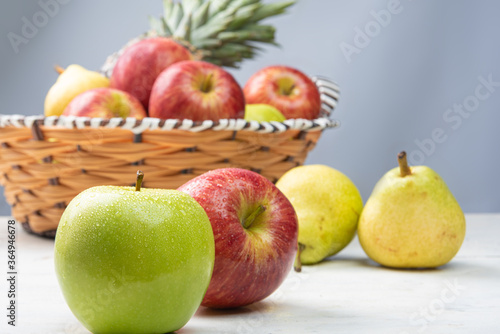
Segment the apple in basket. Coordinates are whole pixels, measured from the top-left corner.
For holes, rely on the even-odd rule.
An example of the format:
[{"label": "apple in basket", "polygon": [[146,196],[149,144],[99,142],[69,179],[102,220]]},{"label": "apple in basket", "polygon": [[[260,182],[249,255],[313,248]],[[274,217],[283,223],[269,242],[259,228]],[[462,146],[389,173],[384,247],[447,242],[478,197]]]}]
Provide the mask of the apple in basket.
[{"label": "apple in basket", "polygon": [[151,90],[157,77],[164,69],[173,64],[180,61],[192,59],[192,55],[189,50],[172,39],[163,37],[156,37],[142,40],[133,44],[125,49],[123,53],[118,59],[111,75],[110,87],[119,89],[127,92],[134,96],[143,104],[144,108],[148,108]]},{"label": "apple in basket", "polygon": [[138,173],[137,187],[99,186],[90,188],[82,192],[71,201],[61,217],[56,236],[54,258],[56,275],[65,299],[72,312],[91,333],[165,333],[174,331],[184,326],[199,307],[210,281],[214,260],[214,237],[208,217],[202,207],[192,198],[186,194],[176,190],[140,188],[142,173]]},{"label": "apple in basket", "polygon": [[220,67],[204,61],[182,61],[167,67],[157,78],[152,89],[149,105],[149,116],[165,119],[190,119],[194,121],[244,118],[245,99],[241,88],[232,75]]},{"label": "apple in basket", "polygon": [[246,103],[251,104],[268,104],[273,106],[279,110],[288,119],[296,118],[311,119],[318,118],[321,107],[321,101],[318,89],[314,82],[306,75],[297,69],[286,66],[270,66],[260,70],[250,77],[243,89]]},{"label": "apple in basket", "polygon": [[294,209],[288,200],[275,185],[261,175],[245,169],[233,168],[224,168],[210,171],[189,181],[178,189],[192,196],[205,210],[211,222],[215,240],[215,257],[214,272],[202,305],[214,308],[232,308],[247,305],[266,298],[279,287],[291,269],[297,250],[298,223]]},{"label": "apple in basket", "polygon": [[121,90],[106,87],[104,88],[95,88],[81,93],[71,100],[71,101],[64,110],[62,116],[74,116],[97,117],[105,118],[120,117],[131,117],[141,119],[147,116],[147,114],[141,103],[133,96]]}]

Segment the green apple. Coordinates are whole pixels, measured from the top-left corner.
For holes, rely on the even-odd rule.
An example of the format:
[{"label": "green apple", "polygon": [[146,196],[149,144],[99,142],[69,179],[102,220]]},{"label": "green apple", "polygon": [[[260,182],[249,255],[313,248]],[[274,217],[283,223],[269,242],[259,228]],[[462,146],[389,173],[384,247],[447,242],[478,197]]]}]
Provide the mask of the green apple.
[{"label": "green apple", "polygon": [[355,235],[359,218],[363,207],[362,199],[358,190],[353,182],[345,175],[336,169],[323,165],[307,165],[293,168],[284,174],[278,181],[276,185],[291,202],[298,216],[299,230],[298,239],[299,247],[298,260],[296,264],[296,270],[300,270],[300,264],[314,264],[337,253],[350,243]]},{"label": "green apple", "polygon": [[266,104],[245,104],[245,114],[244,119],[248,121],[268,122],[273,121],[282,122],[286,119],[284,115],[276,108],[270,105]]},{"label": "green apple", "polygon": [[55,241],[55,270],[63,294],[70,309],[82,324],[93,333],[164,333],[177,330],[185,325],[200,305],[209,284],[213,270],[215,251],[214,238],[210,222],[203,208],[191,196],[175,190],[140,188],[142,179],[139,175],[136,187],[101,186],[90,188],[82,192],[71,201],[62,216],[59,224]]}]

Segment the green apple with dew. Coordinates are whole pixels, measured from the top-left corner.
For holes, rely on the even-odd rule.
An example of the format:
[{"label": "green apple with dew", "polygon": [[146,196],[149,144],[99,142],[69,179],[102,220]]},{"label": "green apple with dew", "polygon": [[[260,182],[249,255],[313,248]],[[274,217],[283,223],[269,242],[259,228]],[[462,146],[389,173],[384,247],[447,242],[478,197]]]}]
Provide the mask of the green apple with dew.
[{"label": "green apple with dew", "polygon": [[245,104],[245,112],[244,119],[248,121],[269,122],[274,121],[278,122],[282,122],[286,120],[285,116],[276,108],[270,105],[266,104]]},{"label": "green apple with dew", "polygon": [[177,330],[185,325],[200,305],[211,278],[215,253],[214,238],[210,222],[203,208],[191,196],[175,190],[141,188],[142,173],[138,172],[137,187],[101,186],[90,188],[82,192],[71,201],[62,216],[59,224],[55,241],[55,271],[64,297],[71,310],[81,323],[92,333],[164,333]]},{"label": "green apple with dew", "polygon": [[323,165],[306,165],[293,168],[284,174],[278,181],[276,185],[291,202],[298,216],[299,230],[298,239],[299,249],[295,270],[300,271],[300,264],[314,264],[337,253],[349,244],[355,235],[358,222],[363,206],[361,195],[353,182],[345,175],[336,169]]}]

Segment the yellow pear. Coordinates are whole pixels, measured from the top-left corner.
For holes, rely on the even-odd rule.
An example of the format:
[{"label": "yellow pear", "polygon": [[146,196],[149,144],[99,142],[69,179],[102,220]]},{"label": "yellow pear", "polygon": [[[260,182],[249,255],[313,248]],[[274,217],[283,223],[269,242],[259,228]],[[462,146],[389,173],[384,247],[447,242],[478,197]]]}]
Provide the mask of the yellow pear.
[{"label": "yellow pear", "polygon": [[74,64],[67,67],[59,76],[55,83],[49,90],[45,98],[44,111],[45,116],[60,116],[66,107],[72,99],[81,93],[94,88],[107,87],[109,86],[109,79],[97,72],[91,71],[88,70],[79,65]]},{"label": "yellow pear", "polygon": [[244,119],[248,121],[269,122],[274,121],[278,122],[282,122],[286,120],[285,116],[275,107],[267,104],[245,104],[245,112]]},{"label": "yellow pear", "polygon": [[336,169],[323,165],[306,165],[293,168],[284,174],[278,181],[276,185],[291,202],[297,214],[299,226],[298,240],[299,244],[299,251],[296,264],[296,270],[300,271],[300,264],[315,264],[330,256],[334,255],[350,243],[356,232],[359,216],[362,210],[363,204],[359,191],[351,180],[345,175]]},{"label": "yellow pear", "polygon": [[408,167],[405,151],[398,155],[399,166],[387,172],[377,183],[362,212],[358,226],[358,235],[361,245],[368,256],[376,262],[387,267],[402,268],[431,268],[443,265],[450,261],[456,254],[460,248],[465,236],[465,217],[459,205],[443,180],[435,171],[425,166]]}]

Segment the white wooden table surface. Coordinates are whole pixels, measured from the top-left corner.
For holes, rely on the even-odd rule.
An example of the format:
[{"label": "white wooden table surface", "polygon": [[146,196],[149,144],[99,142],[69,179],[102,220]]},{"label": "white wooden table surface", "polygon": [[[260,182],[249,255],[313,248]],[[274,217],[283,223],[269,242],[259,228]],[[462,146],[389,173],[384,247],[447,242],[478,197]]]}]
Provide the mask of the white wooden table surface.
[{"label": "white wooden table surface", "polygon": [[[287,279],[278,291],[264,301],[242,309],[224,312],[201,308],[178,334],[205,333],[436,333],[500,333],[500,214],[469,214],[467,218],[467,234],[460,252],[448,265],[434,270],[395,270],[380,267],[367,259],[356,239],[339,254],[318,265],[305,267],[302,273],[291,272]],[[58,334],[63,333],[81,334],[89,332],[79,324],[65,303],[55,278],[53,262],[53,241],[27,234],[16,224],[17,268],[16,307],[16,327],[8,326],[7,309],[8,304],[7,231],[8,217],[0,217],[0,254],[3,277],[0,281],[1,307],[0,333]]]}]

